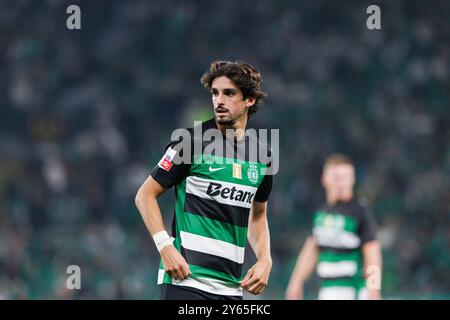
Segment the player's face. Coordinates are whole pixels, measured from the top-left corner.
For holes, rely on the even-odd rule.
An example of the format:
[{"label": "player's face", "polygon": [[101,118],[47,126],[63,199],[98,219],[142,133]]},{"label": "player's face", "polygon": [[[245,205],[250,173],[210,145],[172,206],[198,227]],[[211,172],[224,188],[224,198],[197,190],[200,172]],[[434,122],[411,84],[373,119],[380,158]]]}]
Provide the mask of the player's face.
[{"label": "player's face", "polygon": [[254,104],[255,99],[251,97],[244,99],[242,91],[226,76],[221,76],[214,79],[211,86],[212,100],[214,108],[215,117],[218,124],[225,125],[232,125],[244,117],[247,118],[248,108]]},{"label": "player's face", "polygon": [[332,194],[334,199],[346,201],[351,199],[348,198],[351,197],[353,193],[353,189],[355,181],[355,174],[354,167],[349,164],[334,164],[326,167],[322,178],[322,182],[326,192]]}]

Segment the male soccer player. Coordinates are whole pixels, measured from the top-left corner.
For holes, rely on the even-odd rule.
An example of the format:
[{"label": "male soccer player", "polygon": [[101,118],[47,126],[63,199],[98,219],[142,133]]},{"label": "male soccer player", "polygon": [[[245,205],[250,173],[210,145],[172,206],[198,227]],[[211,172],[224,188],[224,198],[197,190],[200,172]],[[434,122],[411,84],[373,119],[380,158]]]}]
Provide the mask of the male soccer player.
[{"label": "male soccer player", "polygon": [[[215,117],[189,130],[194,138],[184,138],[169,144],[163,157],[140,188],[136,196],[136,205],[162,257],[158,277],[160,299],[199,300],[207,299],[234,300],[243,298],[243,289],[253,294],[260,294],[267,285],[272,265],[269,232],[266,214],[268,197],[272,187],[272,175],[266,173],[271,161],[262,161],[255,152],[249,152],[252,147],[265,148],[258,138],[248,135],[246,129],[249,117],[255,113],[267,95],[261,88],[262,80],[259,71],[243,61],[215,61],[201,79],[201,83],[211,92]],[[176,202],[170,237],[164,226],[157,198],[171,186],[175,186]],[[257,262],[243,277],[242,269],[247,238],[257,257]],[[216,139],[200,139],[196,132],[206,136],[214,135]],[[190,159],[187,164],[180,159]],[[207,143],[214,140],[214,147]]]},{"label": "male soccer player", "polygon": [[336,154],[327,158],[324,165],[321,181],[326,193],[326,203],[313,214],[312,234],[307,238],[298,258],[285,295],[287,299],[302,299],[304,283],[316,267],[316,272],[321,281],[318,299],[327,300],[380,299],[381,269],[381,249],[376,237],[376,225],[371,211],[354,197],[355,170],[352,161],[344,155]]}]

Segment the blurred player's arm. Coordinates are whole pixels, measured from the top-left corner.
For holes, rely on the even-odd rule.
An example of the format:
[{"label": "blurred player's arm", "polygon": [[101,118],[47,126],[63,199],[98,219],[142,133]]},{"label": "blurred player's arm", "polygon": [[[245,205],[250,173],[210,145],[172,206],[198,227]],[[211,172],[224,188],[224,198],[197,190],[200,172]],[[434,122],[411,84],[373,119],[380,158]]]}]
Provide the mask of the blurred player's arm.
[{"label": "blurred player's arm", "polygon": [[369,291],[369,299],[376,300],[381,299],[382,258],[381,247],[377,240],[373,240],[367,242],[363,244],[361,249],[362,251],[366,281],[366,286]]},{"label": "blurred player's arm", "polygon": [[[135,203],[148,230],[152,236],[162,231],[166,231],[159,206],[156,199],[167,190],[167,189],[162,186],[151,176],[149,176],[139,189],[135,199]],[[166,272],[175,279],[185,279],[191,274],[189,266],[183,257],[172,244],[170,244],[161,249],[160,253],[163,265]]]},{"label": "blurred player's arm", "polygon": [[291,300],[296,300],[303,299],[303,293],[304,283],[310,276],[314,270],[316,265],[318,254],[318,247],[313,237],[309,236],[306,240],[305,243],[300,252],[293,272],[290,279],[288,287],[285,294],[286,299]]},{"label": "blurred player's arm", "polygon": [[241,285],[244,289],[253,294],[260,294],[265,288],[267,286],[270,273],[272,266],[272,261],[270,251],[270,238],[267,217],[267,202],[262,202],[254,201],[250,213],[248,229],[248,240],[258,260],[248,271],[246,275],[242,280]]},{"label": "blurred player's arm", "polygon": [[364,273],[366,281],[366,287],[369,291],[369,299],[381,299],[381,289],[382,267],[382,254],[381,247],[376,235],[377,226],[373,212],[368,206],[363,206],[362,217],[359,230],[359,235],[362,242],[361,249],[364,267]]}]

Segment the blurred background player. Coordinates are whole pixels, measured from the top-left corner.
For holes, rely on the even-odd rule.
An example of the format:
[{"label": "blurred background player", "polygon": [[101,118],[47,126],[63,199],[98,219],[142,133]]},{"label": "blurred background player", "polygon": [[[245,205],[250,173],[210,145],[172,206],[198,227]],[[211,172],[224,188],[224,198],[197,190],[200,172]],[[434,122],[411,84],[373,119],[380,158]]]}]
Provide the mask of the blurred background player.
[{"label": "blurred background player", "polygon": [[326,203],[314,213],[312,221],[312,234],[307,238],[303,247],[300,252],[285,295],[288,300],[303,299],[303,292],[304,284],[315,268],[318,276],[321,280],[318,299],[322,300],[375,299],[380,299],[381,269],[382,260],[380,246],[376,238],[376,226],[374,218],[370,210],[355,198],[353,189],[355,182],[355,170],[352,161],[344,155],[335,154],[328,157],[325,162],[321,179],[326,195]]}]

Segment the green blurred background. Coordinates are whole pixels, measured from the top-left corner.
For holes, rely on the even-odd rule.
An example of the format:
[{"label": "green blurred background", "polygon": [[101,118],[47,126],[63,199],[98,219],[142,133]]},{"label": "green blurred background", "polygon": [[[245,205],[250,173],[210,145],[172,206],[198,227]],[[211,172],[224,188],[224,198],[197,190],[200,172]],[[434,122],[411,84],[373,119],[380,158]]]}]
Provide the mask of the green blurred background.
[{"label": "green blurred background", "polygon": [[[355,159],[357,170],[357,194],[368,201],[376,215],[384,262],[382,294],[387,299],[450,299],[450,293],[450,169],[449,28],[450,6],[448,1],[268,1],[117,1],[0,1],[0,299],[155,299],[159,256],[133,202],[137,189],[160,158],[174,128],[192,126],[194,120],[204,120],[212,116],[209,93],[202,89],[199,79],[214,59],[243,59],[261,70],[269,99],[251,121],[252,128],[280,128],[280,172],[275,178],[268,211],[274,264],[269,286],[263,295],[247,299],[282,299],[297,255],[308,232],[309,219],[324,197],[319,181],[322,162],[332,152],[342,152]],[[81,30],[67,30],[66,25],[66,7],[77,3],[81,9]],[[381,7],[381,30],[368,30],[366,9],[372,3]],[[68,265],[80,265],[82,290],[67,290]],[[173,191],[161,198],[161,207],[168,226],[174,209]],[[318,280],[313,277],[306,285],[306,298],[315,299]],[[247,250],[246,268],[255,260],[251,250]]]}]

